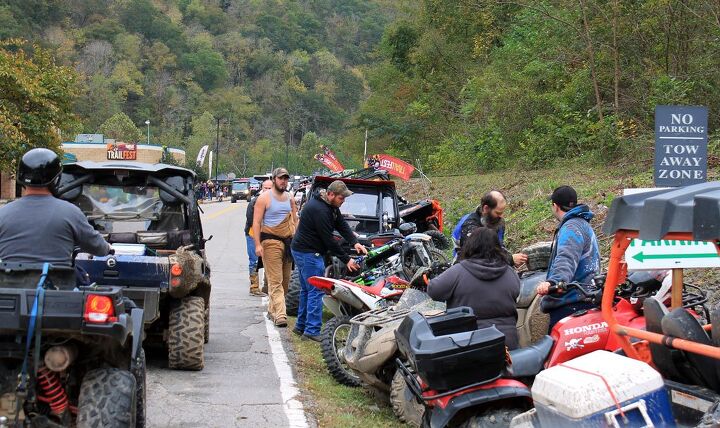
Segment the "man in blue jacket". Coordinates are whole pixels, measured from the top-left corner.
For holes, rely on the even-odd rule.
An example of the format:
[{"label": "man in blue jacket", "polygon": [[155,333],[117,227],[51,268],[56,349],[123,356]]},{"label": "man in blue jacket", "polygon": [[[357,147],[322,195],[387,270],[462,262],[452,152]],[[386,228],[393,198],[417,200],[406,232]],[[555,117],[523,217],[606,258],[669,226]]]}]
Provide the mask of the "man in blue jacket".
[{"label": "man in blue jacket", "polygon": [[589,308],[590,304],[580,301],[580,296],[576,289],[562,294],[548,294],[549,287],[561,283],[577,282],[583,284],[591,284],[592,279],[600,270],[600,258],[598,242],[590,223],[594,215],[586,204],[578,205],[576,192],[571,186],[561,186],[554,190],[551,196],[553,214],[560,223],[556,229],[553,242],[551,258],[546,281],[540,283],[537,288],[537,293],[544,296],[541,305],[543,311],[550,314],[550,328],[561,319],[579,310]]}]

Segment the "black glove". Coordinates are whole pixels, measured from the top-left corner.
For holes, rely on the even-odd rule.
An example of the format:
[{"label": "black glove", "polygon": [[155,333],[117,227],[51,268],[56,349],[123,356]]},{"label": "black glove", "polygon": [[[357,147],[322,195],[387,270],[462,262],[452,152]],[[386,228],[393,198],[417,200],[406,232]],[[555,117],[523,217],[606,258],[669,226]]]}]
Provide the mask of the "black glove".
[{"label": "black glove", "polygon": [[423,289],[427,287],[428,283],[427,282],[427,274],[432,270],[428,267],[423,267],[418,269],[415,273],[410,281],[410,285],[415,288]]}]

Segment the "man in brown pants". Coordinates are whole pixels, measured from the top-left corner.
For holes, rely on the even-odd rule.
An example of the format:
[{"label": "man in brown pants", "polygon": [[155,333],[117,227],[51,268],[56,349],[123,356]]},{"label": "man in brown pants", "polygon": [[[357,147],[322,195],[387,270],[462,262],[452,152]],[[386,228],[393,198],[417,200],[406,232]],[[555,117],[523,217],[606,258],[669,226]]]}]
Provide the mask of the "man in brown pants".
[{"label": "man in brown pants", "polygon": [[268,317],[279,327],[287,327],[287,318],[285,304],[285,295],[288,288],[292,267],[292,257],[290,251],[290,246],[297,222],[297,211],[294,200],[286,190],[289,178],[287,170],[283,168],[276,168],[272,174],[272,190],[264,193],[257,198],[254,209],[253,232],[256,254],[263,259],[263,264],[268,282],[268,292],[269,296]]}]

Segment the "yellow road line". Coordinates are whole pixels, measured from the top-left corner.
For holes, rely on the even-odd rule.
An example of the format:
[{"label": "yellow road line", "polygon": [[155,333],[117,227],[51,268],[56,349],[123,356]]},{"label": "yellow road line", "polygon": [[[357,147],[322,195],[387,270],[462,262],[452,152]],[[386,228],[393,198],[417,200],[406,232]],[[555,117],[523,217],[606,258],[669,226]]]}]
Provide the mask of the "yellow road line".
[{"label": "yellow road line", "polygon": [[238,206],[240,205],[230,205],[232,206],[223,209],[219,211],[208,215],[203,218],[203,220],[210,220],[218,217],[228,212],[235,210],[240,207]]}]

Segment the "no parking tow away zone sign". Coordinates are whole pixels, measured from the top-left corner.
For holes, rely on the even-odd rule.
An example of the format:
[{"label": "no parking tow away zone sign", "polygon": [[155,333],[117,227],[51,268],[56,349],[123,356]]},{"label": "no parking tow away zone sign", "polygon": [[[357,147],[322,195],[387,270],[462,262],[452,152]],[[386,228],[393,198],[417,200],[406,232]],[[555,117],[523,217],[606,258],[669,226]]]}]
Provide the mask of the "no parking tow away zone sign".
[{"label": "no parking tow away zone sign", "polygon": [[720,261],[715,244],[711,242],[701,241],[682,241],[670,240],[650,241],[633,239],[625,253],[625,259],[629,269],[639,270],[648,269],[696,268],[720,267]]}]

